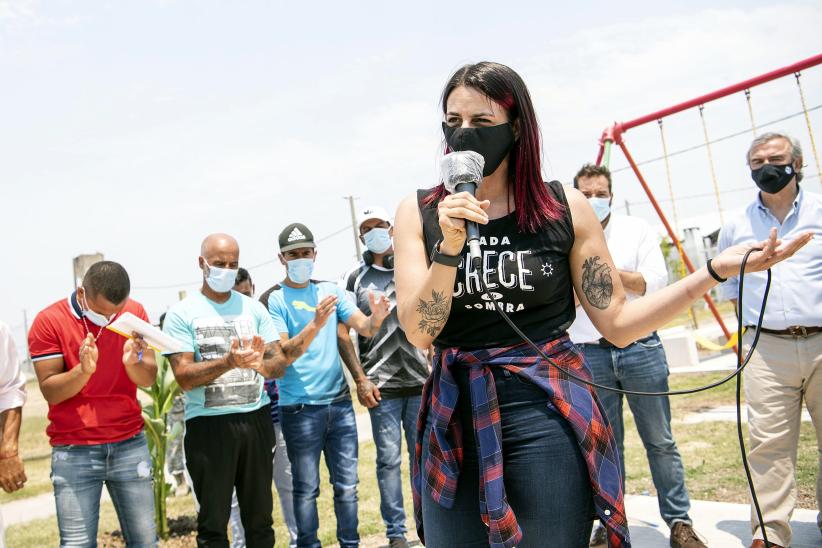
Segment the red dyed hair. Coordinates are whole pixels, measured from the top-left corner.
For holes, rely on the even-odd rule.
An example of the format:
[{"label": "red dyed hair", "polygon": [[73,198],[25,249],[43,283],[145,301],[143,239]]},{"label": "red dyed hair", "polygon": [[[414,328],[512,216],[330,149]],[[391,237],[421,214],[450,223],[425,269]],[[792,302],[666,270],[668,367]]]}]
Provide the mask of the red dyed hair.
[{"label": "red dyed hair", "polygon": [[[492,62],[482,62],[461,67],[450,79],[443,90],[441,100],[443,113],[447,113],[447,99],[456,87],[465,86],[478,90],[506,110],[510,123],[519,120],[519,136],[508,155],[509,180],[513,185],[517,224],[520,231],[533,233],[538,231],[547,221],[560,219],[565,207],[550,195],[542,178],[541,165],[540,132],[530,95],[521,77],[508,66]],[[432,206],[448,195],[444,185],[440,184],[432,189],[424,198],[423,205]]]}]

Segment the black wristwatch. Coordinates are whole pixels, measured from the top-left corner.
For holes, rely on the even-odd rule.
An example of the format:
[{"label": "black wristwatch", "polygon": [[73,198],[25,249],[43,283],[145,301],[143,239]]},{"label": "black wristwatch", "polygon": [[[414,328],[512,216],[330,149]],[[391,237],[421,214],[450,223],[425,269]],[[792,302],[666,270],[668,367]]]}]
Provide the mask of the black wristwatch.
[{"label": "black wristwatch", "polygon": [[433,248],[430,258],[431,262],[440,264],[451,267],[459,267],[462,260],[462,255],[446,255],[440,252],[440,247],[441,241],[438,241]]}]

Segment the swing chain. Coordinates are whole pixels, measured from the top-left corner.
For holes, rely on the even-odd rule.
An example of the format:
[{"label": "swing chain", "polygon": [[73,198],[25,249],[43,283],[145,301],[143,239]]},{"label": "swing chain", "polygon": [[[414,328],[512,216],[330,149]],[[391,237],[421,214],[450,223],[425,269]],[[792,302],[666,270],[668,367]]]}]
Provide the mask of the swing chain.
[{"label": "swing chain", "polygon": [[717,178],[715,171],[715,169],[711,145],[708,134],[706,121],[704,115],[704,104],[699,106],[699,112],[708,158],[711,177],[719,215],[720,221],[720,225],[724,225],[724,218]]},{"label": "swing chain", "polygon": [[745,89],[744,92],[746,99],[747,106],[750,120],[751,120],[751,130],[755,139],[756,136],[756,127],[752,105],[752,98],[750,89]]},{"label": "swing chain", "polygon": [[[672,182],[672,178],[670,169],[668,152],[663,125],[663,119],[657,120],[659,126],[665,166],[668,188],[672,206],[672,211],[674,223],[674,231],[679,239],[679,231],[678,216]],[[679,246],[678,240],[675,244]]]},{"label": "swing chain", "polygon": [[796,71],[794,74],[796,81],[804,114],[809,136],[811,148],[816,163],[817,175],[822,182],[822,169],[820,169],[820,160],[816,145],[809,115],[801,82],[801,72]]}]

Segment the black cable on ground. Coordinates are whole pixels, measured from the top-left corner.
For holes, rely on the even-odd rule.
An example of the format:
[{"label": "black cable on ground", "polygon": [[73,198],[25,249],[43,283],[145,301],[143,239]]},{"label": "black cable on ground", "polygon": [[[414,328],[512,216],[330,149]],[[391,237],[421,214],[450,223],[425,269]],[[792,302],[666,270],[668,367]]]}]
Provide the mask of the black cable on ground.
[{"label": "black cable on ground", "polygon": [[[761,510],[751,474],[742,430],[741,407],[741,396],[742,376],[740,372],[736,380],[736,416],[738,440],[743,464],[757,518],[766,548],[770,548],[771,544],[768,539]],[[768,297],[771,283],[771,270],[767,269],[767,278],[760,315],[758,319],[757,327],[748,358],[749,359],[757,345],[760,334],[762,320]],[[738,337],[737,346],[737,362],[739,366],[741,358],[742,332],[743,324],[742,315],[738,311],[737,316],[738,321],[737,328]],[[743,259],[743,264],[740,272],[738,294],[738,310],[742,311],[742,302],[744,279],[743,275],[745,262]]]}]

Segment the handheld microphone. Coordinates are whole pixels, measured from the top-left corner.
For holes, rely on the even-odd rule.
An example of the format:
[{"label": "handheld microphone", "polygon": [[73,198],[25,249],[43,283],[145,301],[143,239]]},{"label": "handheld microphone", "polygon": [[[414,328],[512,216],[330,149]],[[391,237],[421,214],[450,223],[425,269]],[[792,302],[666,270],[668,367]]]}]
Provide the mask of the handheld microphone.
[{"label": "handheld microphone", "polygon": [[[462,192],[467,192],[475,196],[477,188],[483,180],[483,170],[485,162],[483,156],[473,151],[456,151],[445,155],[440,162],[442,180],[446,189],[449,193]],[[475,268],[479,268],[481,261],[481,256],[479,240],[479,228],[476,222],[466,221],[467,242],[469,249],[469,259]]]}]

